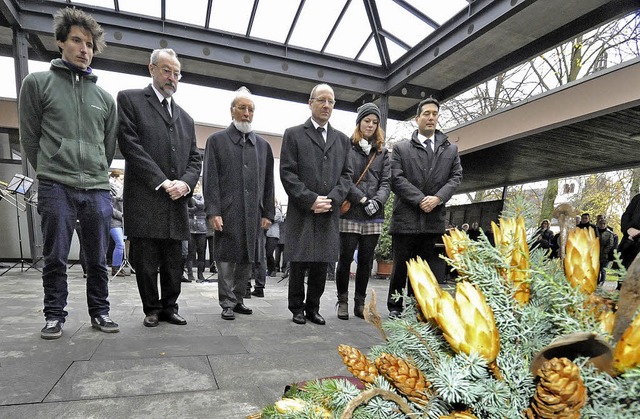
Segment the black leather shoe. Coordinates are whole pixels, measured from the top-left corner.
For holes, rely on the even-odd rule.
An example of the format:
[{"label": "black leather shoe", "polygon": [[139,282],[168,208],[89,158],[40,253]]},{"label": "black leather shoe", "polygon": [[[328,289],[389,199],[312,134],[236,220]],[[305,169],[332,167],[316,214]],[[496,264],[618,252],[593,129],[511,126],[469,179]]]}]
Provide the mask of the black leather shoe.
[{"label": "black leather shoe", "polygon": [[264,293],[263,289],[259,288],[257,288],[250,294],[253,296],[260,297],[264,297]]},{"label": "black leather shoe", "polygon": [[301,313],[297,313],[293,315],[293,322],[297,324],[305,324],[306,322],[305,316]]},{"label": "black leather shoe", "polygon": [[253,313],[252,309],[250,308],[249,308],[242,303],[238,303],[233,309],[234,312],[242,314],[246,314],[248,315]]},{"label": "black leather shoe", "polygon": [[222,319],[229,320],[233,320],[235,319],[235,315],[233,309],[231,308],[223,308],[223,310],[221,314]]},{"label": "black leather shoe", "polygon": [[187,322],[183,317],[176,313],[171,313],[163,316],[162,319],[163,320],[169,323],[177,325],[185,325],[188,323]]},{"label": "black leather shoe", "polygon": [[306,318],[311,322],[320,325],[325,325],[325,320],[319,313],[315,312],[310,312],[312,313],[307,313]]},{"label": "black leather shoe", "polygon": [[395,319],[400,318],[400,317],[402,313],[399,311],[395,310],[391,310],[389,313],[389,319]]},{"label": "black leather shoe", "polygon": [[154,327],[158,326],[159,322],[159,318],[157,314],[150,314],[145,317],[143,321],[143,325],[147,327]]}]

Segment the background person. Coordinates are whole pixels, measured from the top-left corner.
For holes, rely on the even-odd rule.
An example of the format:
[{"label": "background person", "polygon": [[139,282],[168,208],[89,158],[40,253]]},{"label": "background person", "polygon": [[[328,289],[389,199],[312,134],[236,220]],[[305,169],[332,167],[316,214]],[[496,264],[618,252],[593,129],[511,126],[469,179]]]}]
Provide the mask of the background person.
[{"label": "background person", "polygon": [[121,268],[124,257],[125,247],[123,224],[123,187],[120,178],[122,172],[116,169],[111,172],[109,180],[110,184],[111,201],[112,207],[112,214],[110,228],[110,236],[114,243],[114,247],[111,260],[111,275],[125,276],[129,274],[124,267]]},{"label": "background person", "polygon": [[[184,325],[188,322],[179,314],[177,301],[180,294],[183,267],[182,260],[182,242],[190,239],[188,207],[191,192],[199,179],[201,168],[201,159],[196,143],[194,121],[172,98],[178,87],[181,66],[176,53],[170,49],[157,49],[152,52],[148,69],[153,82],[145,88],[120,91],[117,98],[119,123],[118,138],[121,152],[125,158],[124,209],[127,218],[125,232],[130,241],[130,252],[145,316],[143,324],[148,327],[156,327],[160,319],[178,325]],[[160,293],[158,289],[158,275],[160,284]]]},{"label": "background person", "polygon": [[374,103],[367,103],[358,108],[355,130],[351,138],[350,163],[353,169],[352,183],[347,199],[351,204],[349,211],[342,215],[339,222],[340,238],[340,255],[336,273],[336,284],[338,296],[337,317],[345,320],[349,318],[348,303],[348,292],[350,268],[354,253],[358,248],[354,301],[354,315],[363,319],[367,286],[373,262],[374,250],[381,232],[384,219],[384,206],[390,195],[390,167],[388,150],[384,146],[385,134],[380,125],[380,111]]},{"label": "background person", "polygon": [[204,199],[202,193],[201,181],[199,181],[196,185],[189,205],[190,229],[190,239],[188,247],[187,273],[189,280],[194,280],[193,273],[193,265],[196,264],[197,272],[197,282],[201,282],[205,281],[204,274],[206,256],[205,252],[207,243],[207,224]]},{"label": "background person", "polygon": [[38,181],[38,212],[41,217],[44,265],[42,277],[44,293],[44,315],[47,322],[40,332],[43,339],[56,339],[60,337],[67,315],[66,307],[68,294],[67,263],[73,232],[77,220],[81,227],[78,231],[86,267],[87,304],[92,326],[104,332],[119,332],[119,326],[109,318],[108,279],[106,256],[112,210],[109,191],[108,170],[115,153],[116,141],[116,110],[113,98],[96,84],[97,79],[90,66],[93,56],[105,48],[104,31],[94,18],[80,10],[65,8],[55,13],[53,29],[61,58],[52,60],[49,71],[31,73],[25,77],[20,91],[19,104],[20,141],[29,162],[35,170]]}]

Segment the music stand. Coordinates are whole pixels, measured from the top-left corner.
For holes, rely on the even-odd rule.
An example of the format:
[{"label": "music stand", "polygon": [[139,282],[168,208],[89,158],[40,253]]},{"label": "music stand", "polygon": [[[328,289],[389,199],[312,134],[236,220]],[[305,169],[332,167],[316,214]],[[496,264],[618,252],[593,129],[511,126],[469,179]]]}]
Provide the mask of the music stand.
[{"label": "music stand", "polygon": [[[33,205],[31,201],[27,198],[25,198],[25,207],[21,208],[18,204],[17,195],[25,196],[33,185],[34,180],[21,174],[15,174],[5,189],[13,194],[15,202],[17,223],[19,246],[20,256],[20,260],[4,271],[0,276],[2,276],[19,264],[21,265],[21,272],[25,272],[32,268],[33,268],[41,272],[34,263],[29,263],[24,260],[20,219],[20,211],[26,211],[26,205]],[[28,266],[25,271],[25,262]]]}]

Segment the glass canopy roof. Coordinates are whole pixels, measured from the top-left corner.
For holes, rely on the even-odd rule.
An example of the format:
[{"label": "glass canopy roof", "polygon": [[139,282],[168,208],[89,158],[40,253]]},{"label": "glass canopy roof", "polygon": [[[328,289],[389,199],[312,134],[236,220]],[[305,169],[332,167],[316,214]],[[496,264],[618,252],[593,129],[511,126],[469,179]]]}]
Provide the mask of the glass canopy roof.
[{"label": "glass canopy roof", "polygon": [[346,58],[385,67],[389,66],[452,17],[467,8],[470,0],[255,0],[161,0],[62,0],[68,4],[86,5],[108,9],[118,12],[135,14],[233,34]]}]

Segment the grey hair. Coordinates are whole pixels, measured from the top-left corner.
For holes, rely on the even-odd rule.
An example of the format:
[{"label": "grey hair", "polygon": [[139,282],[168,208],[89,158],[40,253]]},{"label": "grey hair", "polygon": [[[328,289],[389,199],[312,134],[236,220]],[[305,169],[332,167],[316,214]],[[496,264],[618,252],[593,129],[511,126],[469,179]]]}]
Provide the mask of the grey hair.
[{"label": "grey hair", "polygon": [[162,49],[156,49],[152,51],[150,58],[150,64],[157,65],[159,58],[160,54],[165,53],[174,58],[177,60],[178,59],[178,55],[177,54],[173,49],[169,48],[166,48]]},{"label": "grey hair", "polygon": [[255,102],[252,95],[250,91],[247,87],[243,86],[242,86],[236,90],[233,98],[231,102],[231,107],[232,109],[235,105],[236,101],[241,98],[245,98],[251,101],[254,105],[255,107]]}]

